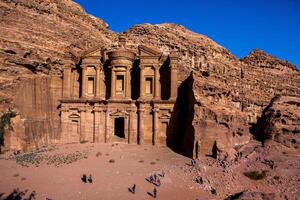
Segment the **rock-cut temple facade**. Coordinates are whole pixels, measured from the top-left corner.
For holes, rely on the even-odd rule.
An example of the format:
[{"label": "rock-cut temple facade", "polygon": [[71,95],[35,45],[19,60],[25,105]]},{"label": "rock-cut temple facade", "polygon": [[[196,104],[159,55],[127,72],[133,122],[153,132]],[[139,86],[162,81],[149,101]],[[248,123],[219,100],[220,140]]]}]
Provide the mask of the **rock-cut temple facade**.
[{"label": "rock-cut temple facade", "polygon": [[65,66],[63,72],[63,96],[60,102],[60,110],[62,137],[62,142],[105,142],[122,141],[127,143],[140,144],[166,145],[172,138],[174,130],[170,121],[177,96],[178,83],[177,76],[177,68],[179,57],[174,54],[167,55],[152,47],[140,46],[134,51],[127,49],[125,42],[119,41],[119,45],[108,50],[94,49],[88,51],[82,56],[78,65],[73,65]]}]

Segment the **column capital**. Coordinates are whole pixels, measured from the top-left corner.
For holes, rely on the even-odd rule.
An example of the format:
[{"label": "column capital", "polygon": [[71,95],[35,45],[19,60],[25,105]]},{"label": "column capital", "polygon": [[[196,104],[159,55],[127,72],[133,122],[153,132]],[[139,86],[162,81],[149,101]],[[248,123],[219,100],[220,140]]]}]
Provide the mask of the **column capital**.
[{"label": "column capital", "polygon": [[161,66],[160,64],[153,64],[153,67],[156,69],[154,70],[159,70]]},{"label": "column capital", "polygon": [[144,70],[146,65],[140,64],[139,66],[140,70]]},{"label": "column capital", "polygon": [[151,110],[154,112],[157,113],[161,110],[159,108],[155,107]]},{"label": "column capital", "polygon": [[78,110],[80,112],[86,112],[88,110],[84,107],[79,107]]},{"label": "column capital", "polygon": [[71,63],[71,65],[65,65],[63,66],[63,70],[72,70],[70,69],[75,68],[75,64],[74,67]]},{"label": "column capital", "polygon": [[88,65],[86,64],[82,64],[79,66],[83,69],[87,69]]},{"label": "column capital", "polygon": [[93,110],[95,112],[102,112],[102,108],[98,107],[94,107]]},{"label": "column capital", "polygon": [[177,70],[178,67],[177,64],[176,64],[172,63],[174,64],[170,64],[170,69],[173,70]]},{"label": "column capital", "polygon": [[138,112],[142,113],[146,111],[147,110],[143,108],[139,108],[138,111]]},{"label": "column capital", "polygon": [[69,112],[69,108],[65,106],[62,106],[60,109],[60,111],[65,112]]}]

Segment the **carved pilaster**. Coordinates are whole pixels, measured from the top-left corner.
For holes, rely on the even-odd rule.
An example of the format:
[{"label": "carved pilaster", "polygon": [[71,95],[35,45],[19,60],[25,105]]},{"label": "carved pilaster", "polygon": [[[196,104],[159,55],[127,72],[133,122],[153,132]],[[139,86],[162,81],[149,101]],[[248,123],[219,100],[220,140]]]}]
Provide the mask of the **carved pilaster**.
[{"label": "carved pilaster", "polygon": [[144,67],[142,66],[140,66],[140,97],[138,98],[143,99],[144,99],[144,83],[145,85],[144,80]]},{"label": "carved pilaster", "polygon": [[96,68],[96,98],[100,98],[100,92],[102,88],[101,87],[101,81],[100,72],[100,68],[98,65]]},{"label": "carved pilaster", "polygon": [[155,90],[154,99],[158,100],[161,99],[160,94],[160,87],[161,89],[160,79],[159,66],[156,66],[155,69]]},{"label": "carved pilaster", "polygon": [[131,99],[131,78],[130,69],[127,65],[126,76],[126,84],[125,95],[126,99]]},{"label": "carved pilaster", "polygon": [[178,57],[170,57],[171,62],[170,63],[171,79],[170,98],[171,100],[175,100],[177,96],[177,90],[178,90],[177,86],[178,82],[177,78],[178,74],[177,67],[178,61]]},{"label": "carved pilaster", "polygon": [[115,84],[116,78],[115,71],[112,67],[111,76],[111,97],[109,98],[113,99],[115,96]]},{"label": "carved pilaster", "polygon": [[105,99],[106,90],[105,83],[105,79],[104,70],[102,64],[100,66],[100,97],[101,99]]},{"label": "carved pilaster", "polygon": [[144,142],[144,114],[145,110],[140,104],[140,107],[138,111],[139,115],[139,123],[138,121],[139,125],[139,144],[143,144]]},{"label": "carved pilaster", "polygon": [[63,97],[65,98],[69,98],[70,96],[71,86],[70,88],[71,84],[71,68],[70,66],[66,66],[65,68],[64,66],[63,73]]},{"label": "carved pilaster", "polygon": [[82,82],[81,89],[81,96],[84,98],[86,98],[87,94],[87,75],[86,77],[87,66],[83,65],[82,68],[82,74],[81,79],[82,77],[82,81],[81,84]]},{"label": "carved pilaster", "polygon": [[86,108],[79,108],[79,110],[78,110],[80,113],[80,141],[85,141],[86,133],[85,133],[86,117]]},{"label": "carved pilaster", "polygon": [[153,145],[156,145],[157,143],[158,127],[158,116],[159,108],[156,108],[156,106],[153,110],[154,123],[153,136]]},{"label": "carved pilaster", "polygon": [[105,114],[105,128],[104,141],[105,143],[108,142],[109,138],[108,134],[109,132],[108,128],[109,124],[109,114],[108,109],[104,108],[103,111]]}]

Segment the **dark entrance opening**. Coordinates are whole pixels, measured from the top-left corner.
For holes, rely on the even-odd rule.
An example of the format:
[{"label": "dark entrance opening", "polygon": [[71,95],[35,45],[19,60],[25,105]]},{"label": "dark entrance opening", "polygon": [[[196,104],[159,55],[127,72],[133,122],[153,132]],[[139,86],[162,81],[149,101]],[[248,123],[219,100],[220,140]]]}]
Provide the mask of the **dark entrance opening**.
[{"label": "dark entrance opening", "polygon": [[117,117],[119,118],[115,118],[115,128],[114,132],[115,136],[116,136],[120,138],[125,138],[124,129],[124,118],[122,117]]}]

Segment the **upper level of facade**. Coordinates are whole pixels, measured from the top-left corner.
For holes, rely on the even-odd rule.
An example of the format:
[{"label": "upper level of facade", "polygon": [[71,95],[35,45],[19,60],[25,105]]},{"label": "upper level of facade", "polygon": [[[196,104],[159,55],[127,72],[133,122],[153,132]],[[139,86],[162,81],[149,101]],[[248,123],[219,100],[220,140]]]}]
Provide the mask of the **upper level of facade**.
[{"label": "upper level of facade", "polygon": [[128,100],[153,101],[174,101],[177,96],[178,82],[177,77],[179,57],[175,54],[165,55],[156,48],[139,45],[137,53],[126,48],[125,42],[121,40],[117,48],[106,50],[96,48],[86,52],[82,57],[78,65],[65,65],[63,73],[63,101],[80,100],[99,100],[124,101]]}]

